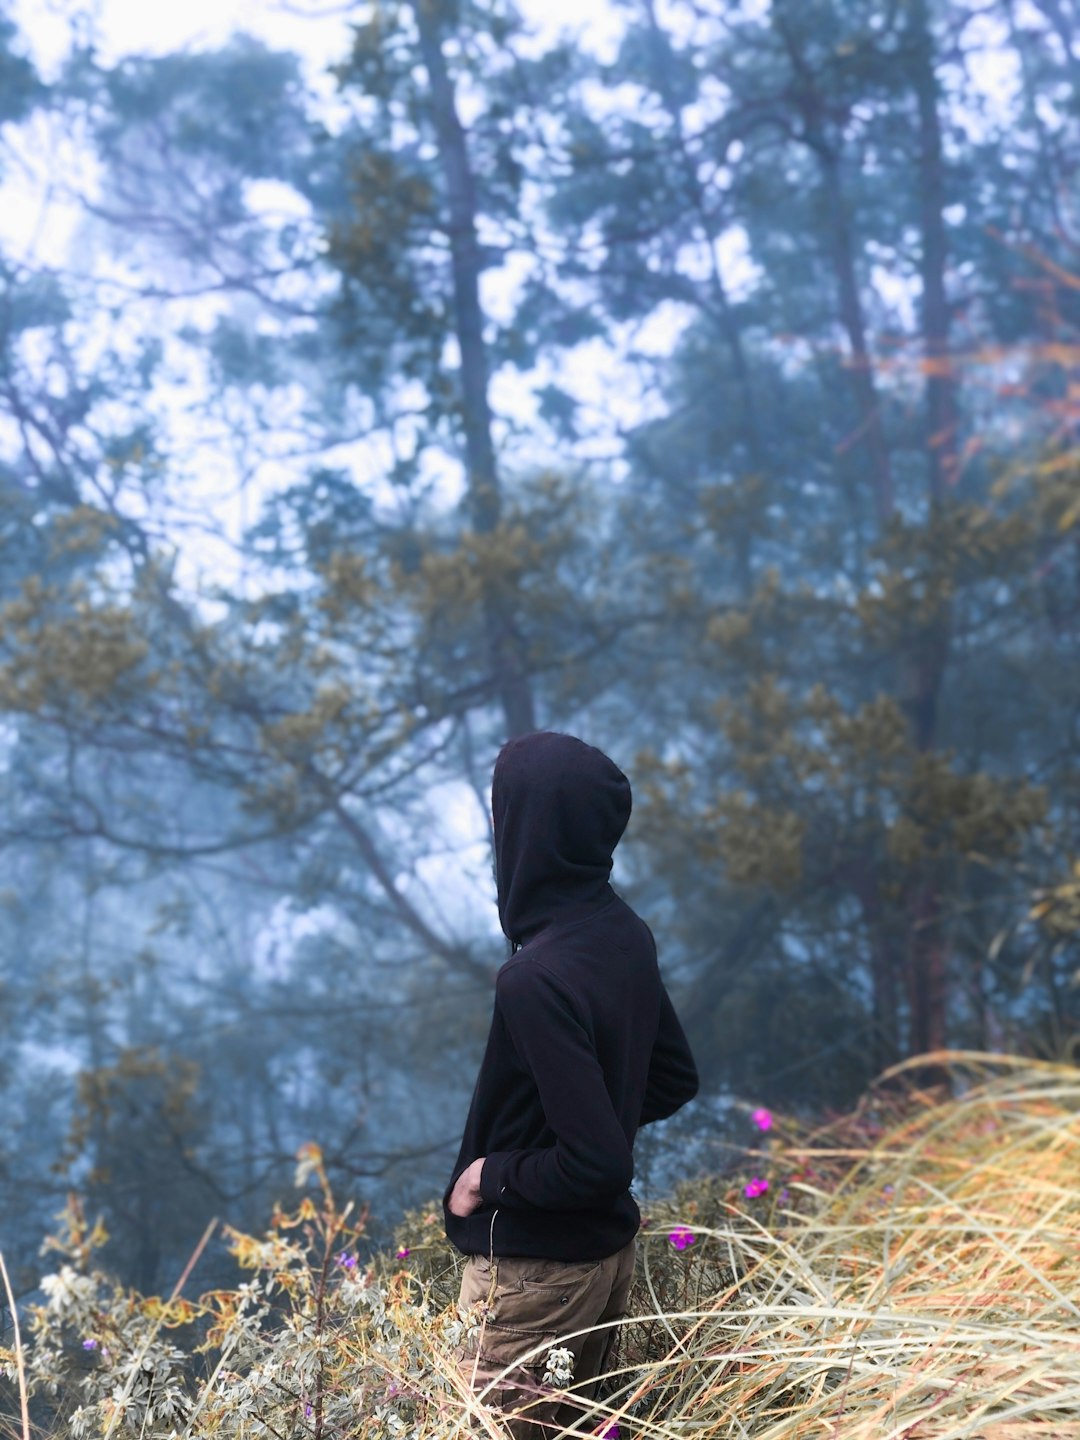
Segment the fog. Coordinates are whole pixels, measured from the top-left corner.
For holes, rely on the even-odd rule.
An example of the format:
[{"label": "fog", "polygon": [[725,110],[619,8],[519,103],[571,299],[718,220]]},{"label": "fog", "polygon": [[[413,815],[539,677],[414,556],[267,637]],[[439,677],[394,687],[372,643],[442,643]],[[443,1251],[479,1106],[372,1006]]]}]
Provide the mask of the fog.
[{"label": "fog", "polygon": [[1080,526],[1077,437],[1078,65],[1072,8],[1054,2],[806,0],[712,7],[630,0],[590,13],[485,2],[429,8],[101,7],[93,27],[72,10],[0,6],[0,1081],[0,1243],[21,1296],[37,1286],[40,1244],[72,1188],[105,1220],[115,1272],[147,1291],[171,1286],[211,1216],[256,1231],[292,1189],[298,1148],[319,1144],[337,1189],[371,1206],[373,1241],[443,1190],[459,1141],[506,945],[495,908],[488,820],[491,765],[507,737],[537,728],[568,731],[605,750],[631,778],[635,808],[612,881],[648,921],[703,1078],[699,1099],[637,1144],[635,1186],[644,1196],[725,1167],[748,1104],[812,1116],[852,1102],[894,1062],[952,1048],[1075,1058],[1078,1011]]}]

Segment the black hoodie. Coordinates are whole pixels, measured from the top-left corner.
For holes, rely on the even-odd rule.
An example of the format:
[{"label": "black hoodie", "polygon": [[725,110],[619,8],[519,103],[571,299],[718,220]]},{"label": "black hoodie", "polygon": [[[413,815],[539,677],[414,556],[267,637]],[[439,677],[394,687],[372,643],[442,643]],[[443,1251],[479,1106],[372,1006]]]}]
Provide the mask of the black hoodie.
[{"label": "black hoodie", "polygon": [[[538,731],[507,743],[495,764],[492,793],[499,916],[515,951],[497,974],[493,1019],[458,1158],[443,1198],[446,1234],[461,1252],[577,1260],[601,1259],[621,1249],[638,1231],[641,1215],[629,1189],[633,1174],[632,1148],[638,1126],[670,1115],[697,1093],[698,1075],[687,1042],[658,972],[655,943],[648,927],[608,884],[613,852],[630,818],[631,796],[627,778],[605,754],[570,735]],[[486,1157],[481,1176],[482,1206],[467,1218],[452,1216],[446,1203],[457,1177],[481,1154]]]}]

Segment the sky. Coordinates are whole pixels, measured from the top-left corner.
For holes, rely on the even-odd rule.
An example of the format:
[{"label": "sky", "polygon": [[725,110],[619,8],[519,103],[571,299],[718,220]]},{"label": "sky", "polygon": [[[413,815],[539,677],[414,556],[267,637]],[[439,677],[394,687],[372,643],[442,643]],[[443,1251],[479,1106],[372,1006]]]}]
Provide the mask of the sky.
[{"label": "sky", "polygon": [[[258,35],[270,45],[293,49],[304,55],[314,71],[341,57],[346,47],[349,22],[366,14],[370,5],[337,5],[331,0],[178,0],[155,3],[137,0],[16,0],[15,15],[21,31],[30,37],[36,58],[46,70],[61,57],[68,43],[72,17],[87,16],[99,41],[102,57],[108,61],[132,53],[165,53],[188,45],[198,48],[219,44],[235,31],[242,30]],[[618,21],[608,0],[588,0],[588,21],[582,22],[582,0],[519,0],[521,10],[533,23],[550,32],[566,27],[586,30],[589,48],[605,48],[618,31]]]},{"label": "sky", "polygon": [[298,0],[292,7],[269,0],[187,0],[147,5],[146,0],[95,0],[88,4],[73,0],[18,0],[14,10],[20,28],[33,45],[36,59],[48,73],[66,50],[73,20],[90,27],[98,42],[103,59],[111,61],[132,53],[161,54],[184,47],[207,48],[223,42],[235,29],[260,34],[269,44],[302,51],[317,69],[342,50],[346,29],[346,12]]}]

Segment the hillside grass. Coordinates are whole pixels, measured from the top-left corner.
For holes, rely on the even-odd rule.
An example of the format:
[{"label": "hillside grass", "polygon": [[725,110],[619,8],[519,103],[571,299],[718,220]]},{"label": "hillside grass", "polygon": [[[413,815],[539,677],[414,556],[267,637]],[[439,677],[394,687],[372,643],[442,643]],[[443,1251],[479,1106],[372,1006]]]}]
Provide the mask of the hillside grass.
[{"label": "hillside grass", "polygon": [[[744,1155],[744,1174],[692,1181],[645,1211],[630,1320],[619,1326],[614,1360],[582,1432],[663,1440],[691,1436],[788,1440],[843,1436],[845,1440],[1074,1440],[1080,1437],[1080,1070],[1072,1066],[973,1052],[943,1052],[895,1067],[896,1076],[932,1058],[946,1063],[967,1090],[956,1098],[871,1091],[852,1112],[811,1129],[776,1114]],[[72,1204],[61,1235],[50,1242],[60,1264],[43,1282],[48,1301],[24,1317],[22,1335],[0,1358],[14,1400],[2,1423],[4,1435],[79,1440],[233,1440],[434,1440],[473,1432],[500,1440],[505,1430],[453,1364],[453,1349],[482,1318],[456,1311],[461,1259],[442,1237],[440,1211],[424,1207],[405,1216],[391,1249],[362,1262],[363,1216],[337,1206],[316,1148],[305,1147],[296,1180],[309,1189],[293,1212],[276,1211],[265,1236],[225,1232],[234,1256],[252,1275],[240,1288],[187,1299],[183,1293],[197,1255],[171,1297],[141,1297],[117,1286],[93,1265],[101,1235]]]}]

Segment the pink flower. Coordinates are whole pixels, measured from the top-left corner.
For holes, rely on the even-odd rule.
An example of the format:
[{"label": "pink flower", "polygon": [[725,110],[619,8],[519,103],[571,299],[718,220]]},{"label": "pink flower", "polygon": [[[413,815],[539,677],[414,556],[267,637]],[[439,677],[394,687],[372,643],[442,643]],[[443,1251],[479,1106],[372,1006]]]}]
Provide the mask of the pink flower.
[{"label": "pink flower", "polygon": [[406,1246],[403,1246],[396,1251],[396,1258],[402,1259],[407,1257],[410,1253],[410,1248]]},{"label": "pink flower", "polygon": [[751,1178],[750,1182],[744,1187],[744,1192],[747,1197],[753,1198],[765,1192],[768,1188],[768,1181],[756,1176]]},{"label": "pink flower", "polygon": [[752,1123],[756,1125],[761,1131],[766,1131],[772,1126],[772,1117],[770,1111],[763,1107],[759,1107],[752,1112],[750,1118]]},{"label": "pink flower", "polygon": [[670,1242],[675,1248],[682,1250],[695,1243],[696,1238],[690,1230],[684,1226],[679,1226],[671,1232],[668,1237]]}]

